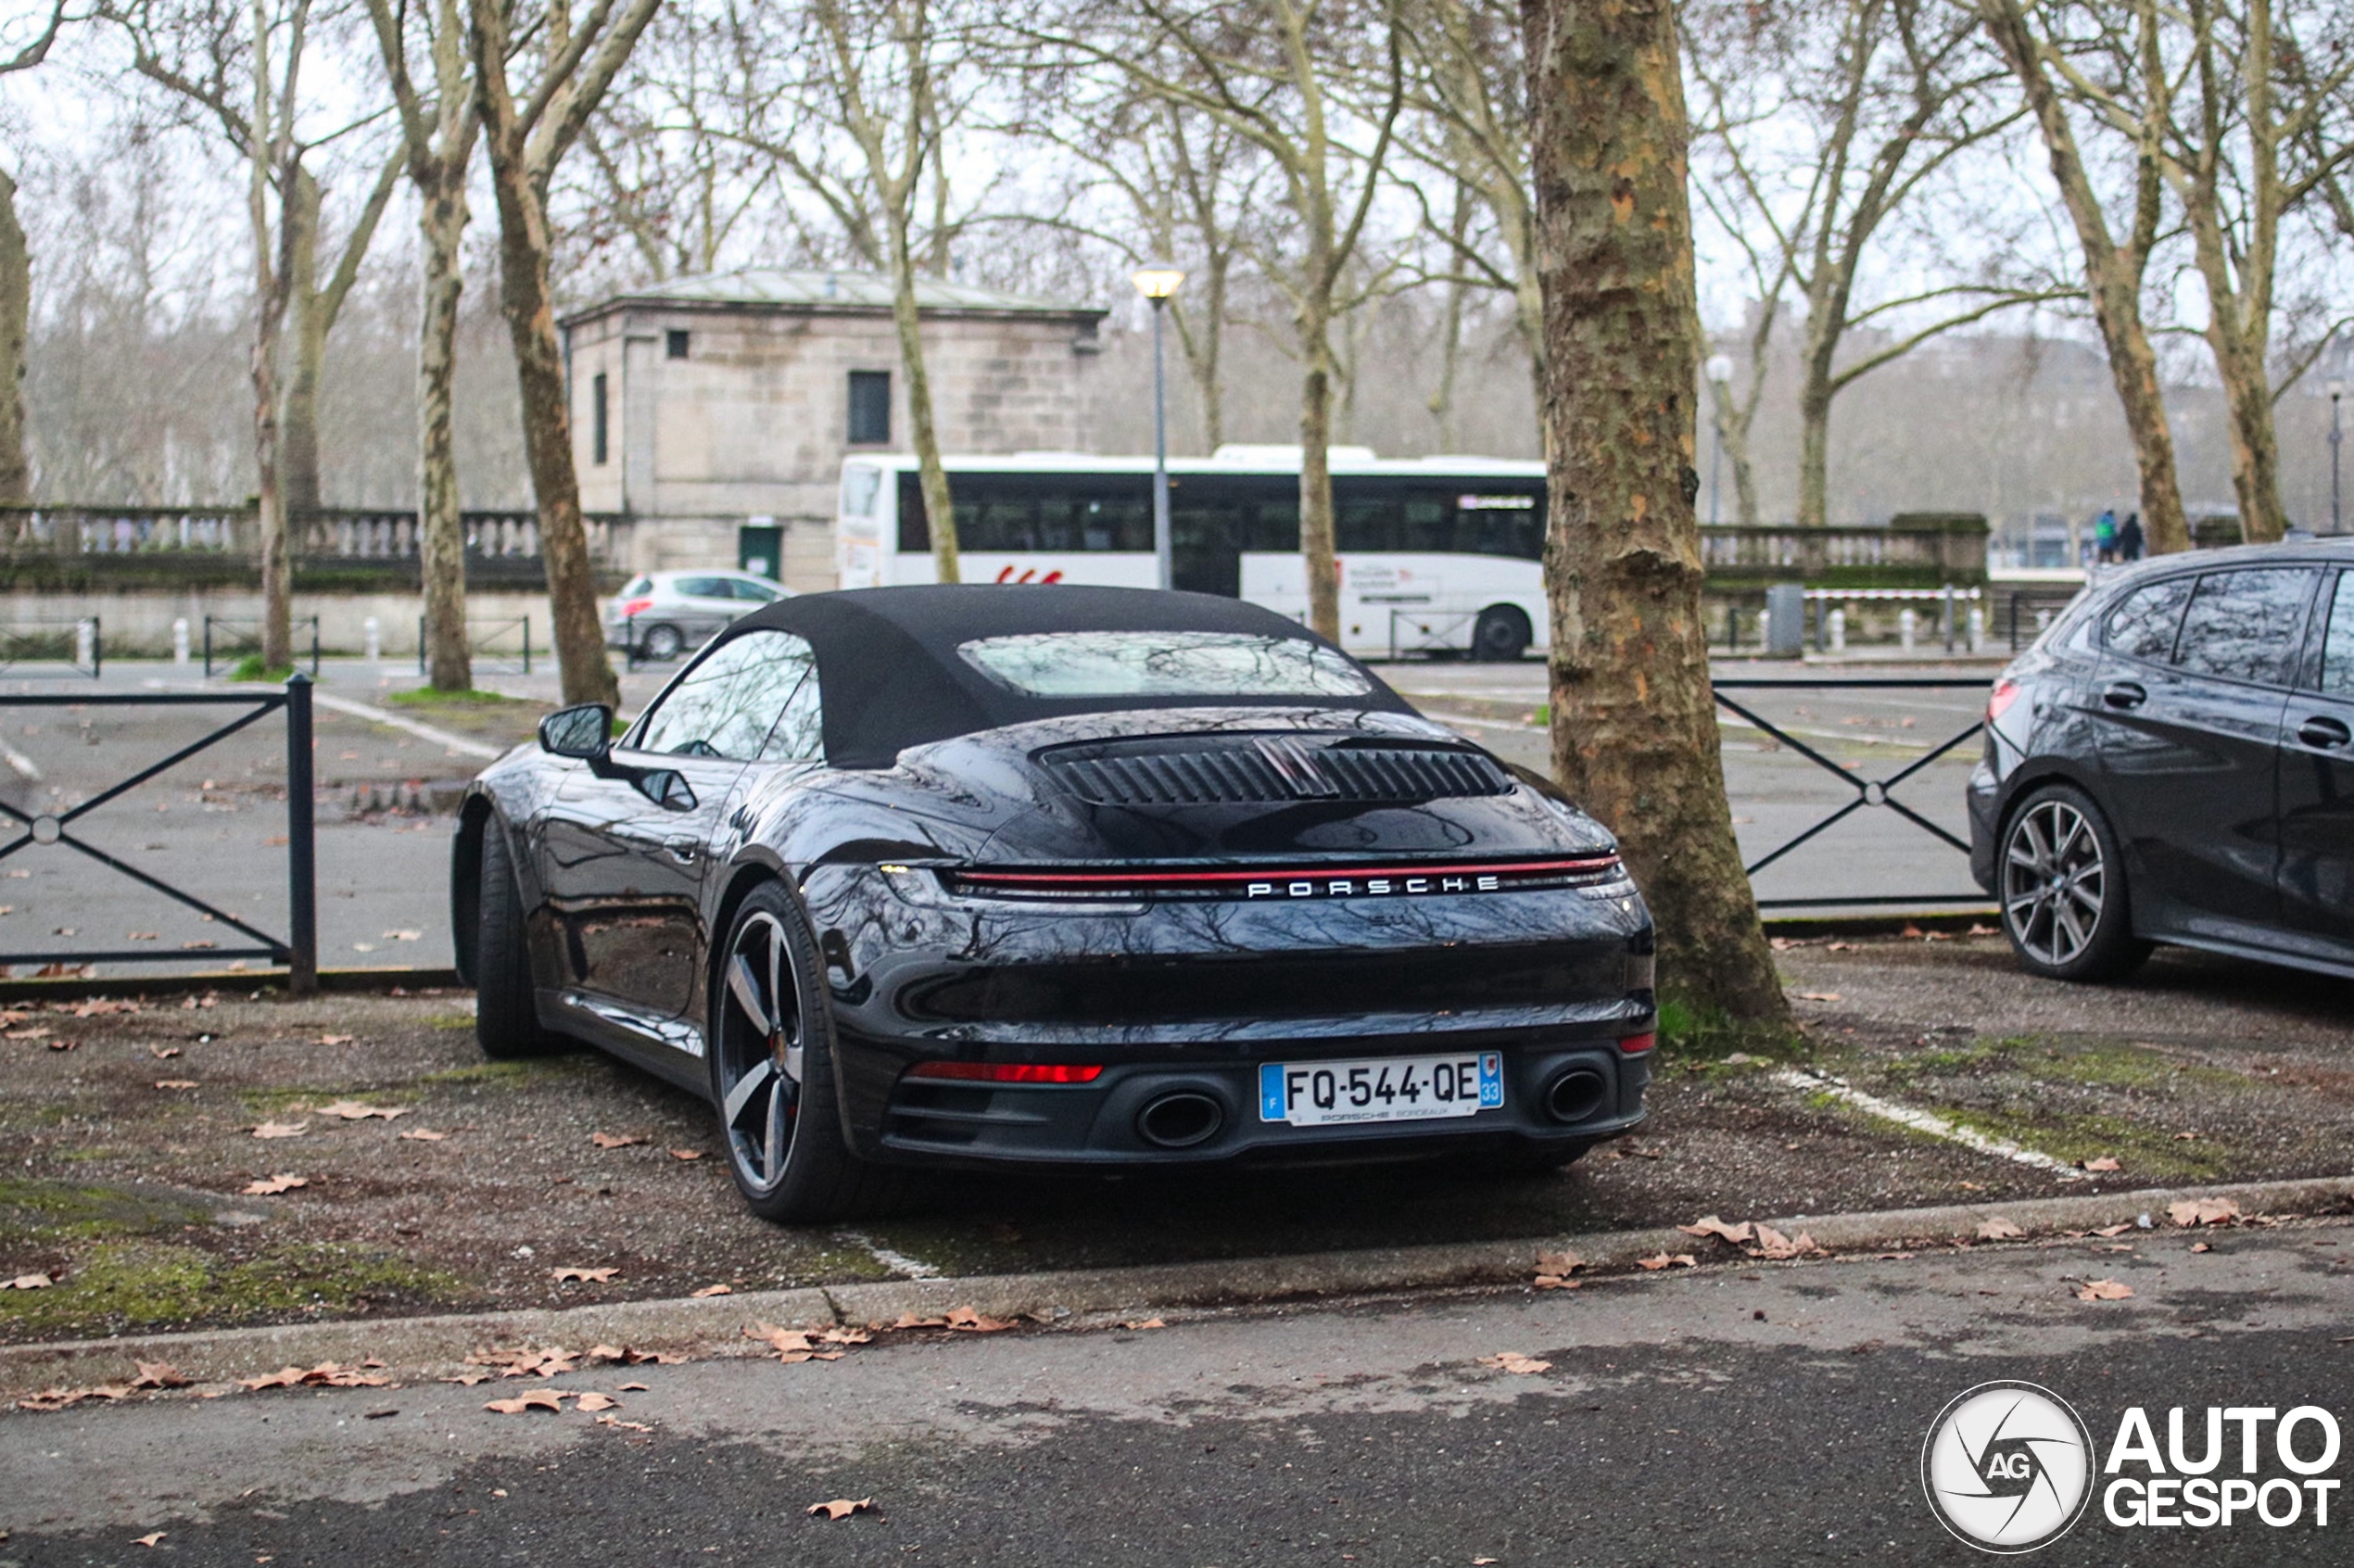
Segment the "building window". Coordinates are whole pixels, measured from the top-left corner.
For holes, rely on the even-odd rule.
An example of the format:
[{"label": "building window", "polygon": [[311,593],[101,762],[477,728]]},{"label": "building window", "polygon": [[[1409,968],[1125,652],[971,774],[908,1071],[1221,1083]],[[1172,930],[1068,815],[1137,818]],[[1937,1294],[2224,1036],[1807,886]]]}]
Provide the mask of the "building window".
[{"label": "building window", "polygon": [[601,465],[607,463],[609,449],[609,410],[607,375],[601,372],[592,378],[592,462]]},{"label": "building window", "polygon": [[891,439],[891,377],[889,372],[849,372],[849,396],[848,441],[853,444],[888,444]]},{"label": "building window", "polygon": [[684,360],[690,357],[690,333],[685,329],[670,329],[666,332],[665,344],[666,358],[673,360]]}]

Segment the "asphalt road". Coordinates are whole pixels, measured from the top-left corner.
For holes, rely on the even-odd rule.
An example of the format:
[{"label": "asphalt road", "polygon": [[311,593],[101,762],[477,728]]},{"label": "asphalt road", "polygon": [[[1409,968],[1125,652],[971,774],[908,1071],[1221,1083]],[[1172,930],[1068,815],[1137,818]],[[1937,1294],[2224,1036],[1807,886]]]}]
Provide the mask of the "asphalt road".
[{"label": "asphalt road", "polygon": [[[2164,1445],[2169,1408],[2267,1406],[2354,1412],[2354,1353],[2347,1346],[2354,1228],[2210,1232],[2203,1253],[2182,1233],[1803,1265],[1749,1265],[1594,1283],[1576,1292],[1463,1296],[1219,1315],[1148,1331],[1024,1332],[863,1347],[837,1363],[713,1362],[570,1374],[545,1385],[615,1395],[618,1426],[578,1413],[497,1416],[480,1408],[518,1383],[185,1398],[0,1417],[0,1564],[773,1563],[1335,1564],[1956,1563],[1978,1561],[1933,1520],[1917,1480],[1924,1435],[1949,1399],[1989,1379],[2027,1379],[2071,1401],[2106,1460],[2127,1406],[2145,1407]],[[2229,1528],[2130,1529],[2107,1523],[2098,1495],[2074,1532],[2037,1556],[2047,1564],[2345,1562],[2343,1507],[2276,1529],[2243,1514]],[[813,1502],[873,1497],[879,1511],[830,1523],[804,1515]],[[2074,1292],[2088,1275],[2127,1283],[2131,1300],[2081,1302]],[[1552,1363],[1527,1376],[1478,1364],[1508,1351]],[[2287,1476],[2264,1441],[2254,1479]]]}]

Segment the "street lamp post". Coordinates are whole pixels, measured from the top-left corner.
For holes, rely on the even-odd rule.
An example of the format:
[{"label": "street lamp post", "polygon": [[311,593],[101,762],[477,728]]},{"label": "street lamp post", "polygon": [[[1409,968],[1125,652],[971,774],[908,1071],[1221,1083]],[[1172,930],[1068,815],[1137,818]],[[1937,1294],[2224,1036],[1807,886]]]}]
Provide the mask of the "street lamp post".
[{"label": "street lamp post", "polygon": [[1154,335],[1154,403],[1156,458],[1153,496],[1154,543],[1158,587],[1166,591],[1173,586],[1172,538],[1166,436],[1163,317],[1167,304],[1183,280],[1183,272],[1170,263],[1155,262],[1139,269],[1133,275],[1134,285],[1152,306]]},{"label": "street lamp post", "polygon": [[2331,407],[2331,424],[2328,437],[2331,458],[2331,533],[2335,536],[2342,531],[2340,474],[2340,452],[2344,436],[2340,422],[2340,403],[2347,386],[2342,379],[2333,378],[2324,385]]},{"label": "street lamp post", "polygon": [[1712,387],[1712,429],[1713,440],[1710,485],[1710,526],[1716,526],[1719,521],[1719,479],[1721,464],[1721,406],[1735,366],[1729,356],[1720,353],[1710,357],[1704,367],[1704,373]]}]

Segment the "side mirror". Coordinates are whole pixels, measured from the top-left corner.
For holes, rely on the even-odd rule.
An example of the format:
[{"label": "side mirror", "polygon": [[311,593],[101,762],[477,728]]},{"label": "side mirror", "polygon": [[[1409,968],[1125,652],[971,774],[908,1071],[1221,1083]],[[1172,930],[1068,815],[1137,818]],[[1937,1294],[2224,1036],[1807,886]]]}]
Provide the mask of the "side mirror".
[{"label": "side mirror", "polygon": [[551,755],[576,760],[599,761],[610,753],[613,709],[600,702],[565,708],[546,715],[538,727],[538,745]]}]

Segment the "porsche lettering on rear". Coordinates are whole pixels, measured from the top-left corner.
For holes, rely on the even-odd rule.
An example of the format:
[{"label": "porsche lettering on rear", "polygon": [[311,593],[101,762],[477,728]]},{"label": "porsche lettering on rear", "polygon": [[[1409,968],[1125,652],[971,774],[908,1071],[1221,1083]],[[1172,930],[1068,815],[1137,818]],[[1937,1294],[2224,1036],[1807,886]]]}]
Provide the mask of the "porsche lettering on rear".
[{"label": "porsche lettering on rear", "polygon": [[1388,878],[1329,878],[1247,882],[1245,896],[1249,899],[1287,898],[1295,899],[1466,893],[1501,891],[1501,878],[1491,875]]}]

